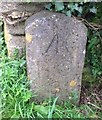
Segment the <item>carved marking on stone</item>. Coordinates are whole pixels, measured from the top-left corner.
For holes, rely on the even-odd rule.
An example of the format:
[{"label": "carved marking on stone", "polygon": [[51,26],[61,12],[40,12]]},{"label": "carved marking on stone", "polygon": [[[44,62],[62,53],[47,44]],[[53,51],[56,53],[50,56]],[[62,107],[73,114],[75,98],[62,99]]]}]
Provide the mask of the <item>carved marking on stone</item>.
[{"label": "carved marking on stone", "polygon": [[55,40],[55,37],[58,35],[55,35],[51,41],[49,45],[45,51],[45,53],[47,53]]},{"label": "carved marking on stone", "polygon": [[[47,48],[44,53],[44,54],[48,52],[51,46],[52,47],[54,46],[52,45],[55,41],[56,43],[56,47],[55,50],[57,55],[59,53],[58,49],[58,45],[60,40],[60,35],[59,34],[55,34],[53,38],[49,44]],[[67,51],[68,53],[69,51],[67,47],[67,42],[66,44],[64,40],[63,43],[65,43],[63,47],[65,47],[65,48]],[[66,38],[65,37],[65,39],[66,39]],[[64,55],[63,54],[63,56],[64,56]]]}]

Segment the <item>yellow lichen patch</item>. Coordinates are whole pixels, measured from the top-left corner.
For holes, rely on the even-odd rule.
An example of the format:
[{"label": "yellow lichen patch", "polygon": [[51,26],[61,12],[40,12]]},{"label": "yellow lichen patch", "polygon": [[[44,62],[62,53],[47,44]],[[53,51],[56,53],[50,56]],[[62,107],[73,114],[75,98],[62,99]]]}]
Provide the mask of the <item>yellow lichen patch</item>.
[{"label": "yellow lichen patch", "polygon": [[28,74],[27,76],[28,80],[30,80],[30,76]]},{"label": "yellow lichen patch", "polygon": [[12,53],[9,43],[7,43],[7,49],[9,58],[10,57]]},{"label": "yellow lichen patch", "polygon": [[32,35],[31,35],[27,33],[26,36],[26,41],[30,43],[32,40]]},{"label": "yellow lichen patch", "polygon": [[11,35],[9,33],[5,22],[4,25],[4,35],[6,44],[11,38]]},{"label": "yellow lichen patch", "polygon": [[11,52],[9,48],[8,49],[8,56],[11,56]]},{"label": "yellow lichen patch", "polygon": [[76,81],[75,80],[71,80],[69,85],[71,86],[69,87],[74,87],[76,85]]}]

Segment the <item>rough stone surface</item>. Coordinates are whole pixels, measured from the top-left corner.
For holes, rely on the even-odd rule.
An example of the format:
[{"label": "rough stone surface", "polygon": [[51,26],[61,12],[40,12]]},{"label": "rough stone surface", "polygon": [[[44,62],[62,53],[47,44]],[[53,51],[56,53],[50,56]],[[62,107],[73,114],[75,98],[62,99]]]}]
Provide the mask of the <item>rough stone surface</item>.
[{"label": "rough stone surface", "polygon": [[[8,50],[9,56],[13,55],[12,53],[14,50],[14,48],[18,48],[20,53],[19,56],[21,56],[21,54],[24,54],[20,52],[23,50],[21,49],[25,48],[24,36],[25,22],[26,19],[33,14],[40,11],[44,9],[44,5],[47,3],[40,3],[36,2],[38,3],[33,2],[35,3],[19,2],[0,2],[0,17],[2,17],[5,23],[4,22],[5,26],[5,38]],[[11,49],[12,47],[12,51]]]},{"label": "rough stone surface", "polygon": [[10,11],[15,11],[13,10],[21,11],[25,12],[24,11],[32,12],[36,12],[37,10],[37,12],[43,10],[41,9],[45,9],[44,8],[45,3],[34,2],[30,3],[24,2],[0,2],[0,13],[8,13]]},{"label": "rough stone surface", "polygon": [[14,25],[10,25],[5,22],[6,26],[6,28],[9,34],[16,35],[20,35],[18,36],[23,35],[25,36],[25,22],[20,22]]},{"label": "rough stone surface", "polygon": [[19,22],[24,21],[30,16],[33,14],[35,14],[35,13],[40,11],[44,9],[44,5],[47,3],[42,3],[36,2],[38,3],[34,2],[32,3],[22,2],[0,2],[0,17],[4,19],[4,22],[5,20],[8,24],[12,25],[10,24],[15,24]]},{"label": "rough stone surface", "polygon": [[27,67],[28,77],[30,80],[31,84],[30,84],[32,92],[37,94],[37,97],[34,97],[34,99],[40,102],[47,98],[52,97],[59,97],[58,101],[61,102],[66,101],[69,99],[74,102],[77,103],[79,99],[80,95],[81,82],[83,66],[84,65],[85,49],[86,42],[87,38],[87,28],[79,21],[73,18],[70,18],[60,13],[55,13],[46,11],[42,11],[38,13],[37,13],[29,18],[26,22],[26,26],[25,30],[26,36],[26,49]]},{"label": "rough stone surface", "polygon": [[13,56],[14,53],[17,48],[18,50],[18,57],[20,57],[24,54],[26,45],[25,44],[25,36],[24,35],[20,36],[16,35],[13,35],[9,32],[12,32],[7,28],[9,28],[7,24],[5,22],[4,24],[4,31],[5,41],[7,46],[8,52],[8,56],[11,56],[9,57]]}]

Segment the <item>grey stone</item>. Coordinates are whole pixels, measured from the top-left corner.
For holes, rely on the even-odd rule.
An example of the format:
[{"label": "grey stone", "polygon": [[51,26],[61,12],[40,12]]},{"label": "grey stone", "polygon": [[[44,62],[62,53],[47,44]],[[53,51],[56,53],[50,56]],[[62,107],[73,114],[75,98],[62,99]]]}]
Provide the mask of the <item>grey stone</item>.
[{"label": "grey stone", "polygon": [[10,25],[5,22],[6,26],[6,28],[9,34],[16,35],[20,35],[18,36],[23,35],[25,36],[25,22],[20,22],[14,25]]},{"label": "grey stone", "polygon": [[59,97],[58,102],[61,102],[69,100],[68,99],[75,103],[78,103],[80,96],[81,83],[82,73],[84,62],[85,53],[85,49],[87,38],[87,29],[84,24],[77,20],[73,18],[68,17],[63,14],[59,13],[55,13],[46,11],[42,11],[38,13],[37,13],[29,18],[26,22],[25,32],[26,34],[26,53],[27,65],[28,79],[29,77],[31,83],[30,84],[32,92],[38,96],[33,98],[39,102],[40,102],[47,98],[52,97]]},{"label": "grey stone", "polygon": [[20,57],[24,55],[25,51],[26,44],[25,46],[26,43],[25,40],[25,36],[24,35],[18,36],[20,35],[12,35],[9,30],[8,27],[8,26],[5,22],[4,24],[4,34],[5,40],[7,47],[8,52],[8,56],[13,57],[14,53],[17,48],[18,52],[18,57]]},{"label": "grey stone", "polygon": [[47,3],[32,2],[33,3],[21,2],[0,2],[0,13],[8,13],[8,12],[16,10],[22,12],[20,11],[24,12],[25,11],[30,12],[34,12],[39,11],[43,9],[44,9],[44,5]]},{"label": "grey stone", "polygon": [[[10,2],[4,1],[6,2],[0,2],[0,17],[3,18],[5,26],[5,28],[4,28],[6,32],[5,33],[5,38],[8,50],[9,56],[13,56],[12,55],[13,52],[15,47],[16,47],[19,48],[19,56],[20,56],[24,53],[21,53],[23,47],[24,49],[25,47],[25,43],[24,38],[25,32],[24,34],[25,24],[25,20],[30,16],[35,13],[44,9],[44,7],[45,3],[40,3],[36,2],[38,3],[33,2],[35,3],[19,2]],[[12,47],[10,46],[16,46],[14,47],[12,48]],[[19,45],[18,43],[19,41]],[[11,47],[12,49],[11,51]],[[10,51],[12,52],[9,52]]]},{"label": "grey stone", "polygon": [[35,13],[40,11],[44,9],[44,5],[47,3],[32,2],[34,3],[20,2],[0,2],[0,17],[4,19],[4,22],[5,20],[8,24],[12,25],[11,24],[19,23],[18,22],[24,21],[30,16],[33,14],[35,14]]}]

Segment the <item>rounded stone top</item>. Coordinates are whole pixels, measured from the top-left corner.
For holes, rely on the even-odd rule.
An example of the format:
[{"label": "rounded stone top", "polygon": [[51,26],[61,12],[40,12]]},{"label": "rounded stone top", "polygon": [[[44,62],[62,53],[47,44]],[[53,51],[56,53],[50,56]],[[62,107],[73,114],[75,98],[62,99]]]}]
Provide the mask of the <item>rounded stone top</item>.
[{"label": "rounded stone top", "polygon": [[29,28],[33,25],[31,24],[35,24],[38,25],[39,23],[39,25],[43,23],[42,21],[50,21],[48,22],[53,21],[55,21],[58,25],[59,23],[59,21],[66,21],[67,23],[65,24],[69,24],[69,27],[75,26],[74,27],[76,26],[80,28],[82,30],[80,31],[85,31],[86,34],[87,32],[87,27],[80,21],[75,18],[66,16],[65,14],[56,12],[52,12],[45,10],[41,10],[43,11],[38,12],[35,14],[31,16],[26,20],[25,25],[25,31],[29,29],[31,29]]}]

